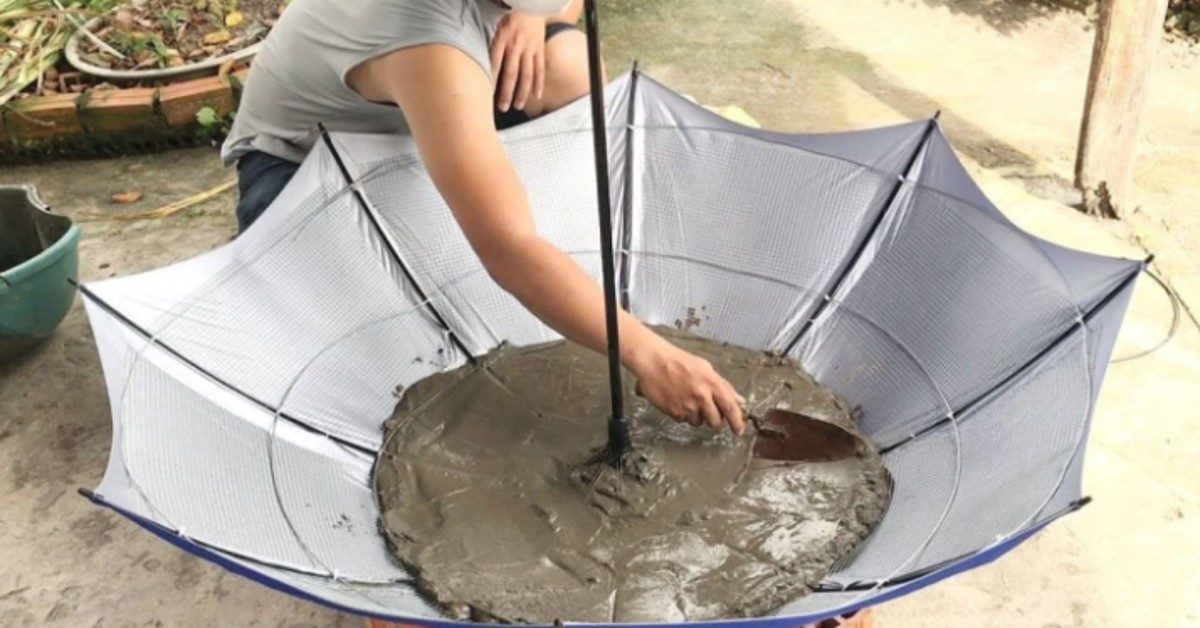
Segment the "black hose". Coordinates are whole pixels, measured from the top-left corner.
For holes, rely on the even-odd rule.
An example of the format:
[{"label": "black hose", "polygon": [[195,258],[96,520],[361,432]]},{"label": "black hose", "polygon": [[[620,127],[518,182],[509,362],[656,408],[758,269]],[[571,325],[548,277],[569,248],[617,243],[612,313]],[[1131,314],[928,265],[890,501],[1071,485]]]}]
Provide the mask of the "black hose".
[{"label": "black hose", "polygon": [[1148,268],[1143,271],[1152,278],[1162,289],[1170,301],[1172,309],[1172,320],[1167,335],[1155,345],[1149,348],[1130,355],[1112,359],[1110,363],[1116,363],[1134,360],[1151,354],[1160,349],[1173,339],[1177,332],[1181,318],[1181,312],[1180,299],[1173,289],[1159,276]]}]

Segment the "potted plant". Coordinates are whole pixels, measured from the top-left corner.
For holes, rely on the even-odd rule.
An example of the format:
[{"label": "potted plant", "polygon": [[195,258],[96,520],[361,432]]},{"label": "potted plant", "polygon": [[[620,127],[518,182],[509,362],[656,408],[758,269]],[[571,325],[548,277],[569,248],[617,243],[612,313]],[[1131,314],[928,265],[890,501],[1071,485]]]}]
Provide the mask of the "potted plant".
[{"label": "potted plant", "polygon": [[178,78],[182,76],[207,73],[229,61],[244,61],[252,57],[286,5],[279,0],[135,0],[92,19],[76,32],[67,43],[65,53],[68,62],[82,72],[111,81],[134,81],[146,79]]}]

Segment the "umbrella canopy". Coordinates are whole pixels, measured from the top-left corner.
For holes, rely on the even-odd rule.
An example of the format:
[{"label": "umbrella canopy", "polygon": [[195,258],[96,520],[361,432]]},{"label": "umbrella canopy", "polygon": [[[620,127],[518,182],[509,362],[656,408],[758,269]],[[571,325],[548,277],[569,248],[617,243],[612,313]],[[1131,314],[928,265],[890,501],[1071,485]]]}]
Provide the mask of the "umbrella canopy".
[{"label": "umbrella canopy", "polygon": [[[1013,226],[973,183],[933,119],[846,133],[788,134],[749,128],[721,118],[635,70],[605,88],[617,288],[621,304],[648,324],[700,318],[692,333],[740,346],[788,354],[862,412],[861,426],[881,448],[895,483],[891,507],[873,534],[811,594],[762,617],[725,622],[788,627],[891,599],[993,559],[1081,504],[1081,473],[1090,417],[1141,263],[1083,253],[1032,237]],[[272,207],[238,240],[164,269],[81,285],[107,382],[114,425],[109,468],[91,497],[182,548],[284,592],[344,610],[406,623],[451,624],[416,592],[412,577],[392,560],[379,533],[370,474],[399,388],[478,357],[504,342],[522,346],[560,338],[493,283],[459,230],[408,138],[326,133]],[[585,99],[502,135],[527,191],[540,232],[600,281],[592,123]]]}]

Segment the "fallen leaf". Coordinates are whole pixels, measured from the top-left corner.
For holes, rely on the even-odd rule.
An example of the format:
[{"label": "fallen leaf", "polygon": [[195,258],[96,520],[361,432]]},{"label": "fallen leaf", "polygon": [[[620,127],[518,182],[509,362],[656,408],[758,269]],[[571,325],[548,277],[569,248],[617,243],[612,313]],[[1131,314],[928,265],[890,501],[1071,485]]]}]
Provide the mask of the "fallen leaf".
[{"label": "fallen leaf", "polygon": [[223,30],[207,34],[203,38],[203,43],[211,45],[218,44],[231,40],[231,34],[227,31]]},{"label": "fallen leaf", "polygon": [[134,18],[132,12],[124,9],[118,11],[114,14],[113,21],[114,27],[120,32],[129,32],[132,28],[134,24]]},{"label": "fallen leaf", "polygon": [[132,203],[141,199],[143,195],[141,192],[135,191],[128,192],[118,193],[112,195],[112,202],[122,204]]},{"label": "fallen leaf", "polygon": [[226,16],[225,21],[225,25],[230,28],[236,27],[244,21],[244,15],[239,11],[234,11]]}]

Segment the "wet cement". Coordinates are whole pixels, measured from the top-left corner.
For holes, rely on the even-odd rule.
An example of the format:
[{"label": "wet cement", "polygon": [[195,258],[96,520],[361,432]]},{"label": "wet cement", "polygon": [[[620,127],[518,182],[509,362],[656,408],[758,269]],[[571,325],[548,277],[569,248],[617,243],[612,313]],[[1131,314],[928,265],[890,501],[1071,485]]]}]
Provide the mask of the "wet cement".
[{"label": "wet cement", "polygon": [[[742,438],[671,421],[632,393],[632,378],[626,377],[634,441],[652,474],[644,483],[580,466],[606,439],[607,399],[605,358],[570,343],[555,343],[524,349],[501,347],[476,365],[433,376],[405,391],[394,416],[385,424],[386,442],[375,473],[385,538],[396,557],[418,577],[420,588],[454,618],[518,623],[581,622],[659,622],[761,616],[809,592],[835,562],[851,553],[881,518],[891,494],[881,459],[864,439],[856,458],[824,463],[782,463],[753,457],[753,427]],[[705,358],[744,395],[753,411],[782,407],[830,421],[859,434],[844,403],[789,361],[660,329],[673,342]]]}]

